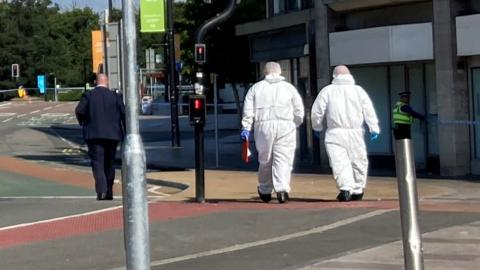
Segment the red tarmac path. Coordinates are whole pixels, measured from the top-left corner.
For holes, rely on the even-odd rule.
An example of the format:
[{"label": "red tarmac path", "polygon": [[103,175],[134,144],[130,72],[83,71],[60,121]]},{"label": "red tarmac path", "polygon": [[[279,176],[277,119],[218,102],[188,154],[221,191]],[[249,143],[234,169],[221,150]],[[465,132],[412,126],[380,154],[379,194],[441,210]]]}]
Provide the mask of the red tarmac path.
[{"label": "red tarmac path", "polygon": [[[0,248],[4,248],[19,245],[74,236],[123,229],[123,212],[121,206],[88,213],[23,224],[0,228]],[[351,208],[398,209],[398,200],[366,200],[358,202],[339,203],[335,201],[322,200],[308,201],[299,199],[293,199],[290,203],[281,205],[276,203],[265,204],[255,200],[223,200],[201,204],[186,202],[163,202],[155,201],[149,203],[149,222],[159,222],[169,220],[210,214],[218,212],[242,209],[304,209]],[[92,180],[90,171],[67,170],[33,163],[9,157],[0,157],[0,169],[15,173],[79,187],[92,187]],[[421,201],[421,209],[425,211],[480,212],[479,206],[475,203],[465,202]],[[116,185],[118,189],[120,185]]]}]

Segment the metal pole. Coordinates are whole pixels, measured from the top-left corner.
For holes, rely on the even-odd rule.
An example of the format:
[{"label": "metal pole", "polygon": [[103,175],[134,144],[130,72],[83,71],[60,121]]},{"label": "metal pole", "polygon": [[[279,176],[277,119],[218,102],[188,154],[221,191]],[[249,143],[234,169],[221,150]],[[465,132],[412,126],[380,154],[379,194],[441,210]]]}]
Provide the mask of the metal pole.
[{"label": "metal pole", "polygon": [[112,20],[112,8],[113,10],[112,0],[108,0],[108,22],[111,22]]},{"label": "metal pole", "polygon": [[[196,202],[204,202],[204,164],[204,129],[203,124],[199,125],[197,124],[194,131],[195,141],[195,155],[196,197]],[[195,43],[200,45],[203,41],[203,38],[207,31],[225,21],[233,14],[236,6],[236,0],[230,0],[225,10],[216,16],[204,22],[197,30],[195,34]],[[204,80],[203,63],[198,62],[195,68],[197,81],[196,84],[195,94],[200,95],[204,95]]]},{"label": "metal pole", "polygon": [[102,25],[103,41],[103,46],[104,58],[103,69],[103,73],[108,75],[109,73],[109,65],[108,56],[109,58],[108,51],[108,24],[104,22],[103,27]]},{"label": "metal pole", "polygon": [[194,129],[195,135],[195,145],[197,146],[195,149],[195,160],[196,168],[195,172],[196,180],[196,201],[201,203],[205,202],[204,174],[204,130],[203,125],[196,124]]},{"label": "metal pole", "polygon": [[122,95],[125,101],[125,90],[126,86],[125,71],[124,61],[125,57],[125,53],[124,46],[125,46],[124,39],[124,31],[123,33],[124,28],[123,24],[123,19],[119,21],[120,25],[120,32],[119,30],[120,36],[120,48],[121,54],[120,52],[121,57],[120,61],[121,73],[121,85]]},{"label": "metal pole", "polygon": [[58,102],[58,95],[57,84],[57,80],[55,75],[54,80],[54,98],[55,102]]},{"label": "metal pole", "polygon": [[84,94],[87,90],[87,85],[86,87],[87,81],[87,75],[86,60],[87,59],[83,58],[83,62],[84,74],[83,73],[84,77]]},{"label": "metal pole", "polygon": [[220,167],[219,166],[219,150],[218,131],[218,107],[217,109],[218,103],[218,95],[217,90],[218,92],[217,85],[217,74],[212,74],[213,80],[214,101],[214,108],[215,122],[214,120],[215,126],[215,142],[216,150],[215,154],[216,160],[216,168]]},{"label": "metal pole", "polygon": [[124,26],[123,31],[125,54],[125,70],[126,124],[126,128],[127,134],[123,144],[122,165],[123,216],[126,257],[127,270],[146,270],[150,269],[149,239],[149,230],[146,194],[146,158],[142,140],[139,133],[139,119],[138,115],[139,107],[139,103],[138,82],[136,74],[137,59],[135,15],[134,0],[122,0]]},{"label": "metal pole", "polygon": [[180,135],[178,115],[178,91],[176,87],[176,77],[175,70],[176,72],[175,61],[175,56],[174,33],[174,27],[173,0],[167,0],[168,6],[167,8],[168,12],[168,40],[169,62],[169,71],[168,82],[170,90],[171,122],[172,146],[176,147],[180,147]]},{"label": "metal pole", "polygon": [[396,166],[396,172],[398,180],[398,184],[401,220],[405,270],[423,270],[424,266],[422,244],[421,236],[418,221],[418,199],[416,187],[415,166],[413,154],[413,148],[410,139],[402,139],[400,140],[396,140],[396,150],[395,154]]}]

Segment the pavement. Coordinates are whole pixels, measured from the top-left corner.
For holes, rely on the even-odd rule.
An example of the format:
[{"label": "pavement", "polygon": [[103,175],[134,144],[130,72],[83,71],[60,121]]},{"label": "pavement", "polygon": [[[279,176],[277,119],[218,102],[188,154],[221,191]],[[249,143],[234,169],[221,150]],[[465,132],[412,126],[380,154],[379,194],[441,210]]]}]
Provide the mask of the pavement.
[{"label": "pavement", "polygon": [[[316,168],[305,169],[305,161],[298,159],[296,168],[292,176],[290,203],[280,204],[274,199],[268,204],[261,202],[256,191],[257,180],[255,156],[249,164],[241,162],[237,115],[222,115],[217,123],[219,130],[217,143],[214,118],[209,114],[205,135],[205,204],[192,203],[195,199],[195,181],[193,132],[185,116],[180,117],[181,147],[171,147],[170,135],[170,119],[165,116],[141,116],[141,131],[147,159],[147,181],[149,185],[149,207],[151,262],[152,269],[249,269],[324,270],[356,269],[383,270],[404,269],[398,197],[398,187],[394,172],[372,171],[371,175],[363,201],[339,203],[335,199],[338,191],[330,173],[314,173]],[[96,202],[93,195],[89,196],[93,181],[89,170],[51,163],[39,163],[12,157],[0,157],[0,193],[14,195],[1,197],[0,250],[1,269],[124,269],[125,260],[123,248],[121,182],[115,186],[115,200],[110,202]],[[480,262],[480,198],[479,179],[443,179],[431,177],[425,178],[419,177],[416,182],[420,210],[419,219],[422,234],[425,269],[448,269],[477,270]],[[76,125],[56,125],[61,136],[61,130],[79,129]],[[217,165],[216,145],[219,149]]]},{"label": "pavement", "polygon": [[[205,141],[206,149],[205,196],[207,203],[236,202],[260,202],[256,193],[257,179],[255,158],[250,164],[243,164],[240,158],[240,145],[238,138],[235,115],[228,115],[220,121],[223,130],[233,131],[222,136],[218,143],[221,153],[217,162],[213,129],[211,121],[206,128],[207,135]],[[370,177],[363,201],[359,203],[339,203],[334,200],[338,192],[331,174],[293,173],[291,185],[292,186],[290,207],[302,207],[294,203],[321,204],[325,207],[342,208],[355,207],[359,208],[398,209],[398,184],[393,171],[390,177]],[[480,220],[475,222],[444,228],[423,233],[425,269],[477,269],[480,261],[477,255],[480,250]],[[146,143],[147,155],[147,163],[154,168],[168,168],[162,171],[148,173],[148,179],[177,184],[182,191],[162,199],[166,201],[195,201],[195,193],[194,148],[192,138],[182,140],[182,148],[170,148],[155,142]],[[478,179],[437,179],[431,175],[427,178],[419,178],[416,182],[419,204],[421,213],[432,211],[463,212],[480,213],[479,203],[480,192]],[[318,262],[299,268],[297,266],[290,269],[314,270],[327,269],[403,269],[403,256],[402,241],[392,241],[392,242],[348,252],[344,255],[327,259],[319,257]],[[275,199],[269,204],[278,204]],[[188,130],[185,124],[181,127]]]}]

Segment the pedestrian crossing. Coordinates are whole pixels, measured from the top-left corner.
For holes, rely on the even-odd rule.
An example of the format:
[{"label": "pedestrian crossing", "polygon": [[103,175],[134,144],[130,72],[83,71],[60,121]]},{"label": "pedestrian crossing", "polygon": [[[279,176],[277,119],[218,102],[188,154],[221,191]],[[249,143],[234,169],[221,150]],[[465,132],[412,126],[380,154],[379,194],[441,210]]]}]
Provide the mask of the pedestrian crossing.
[{"label": "pedestrian crossing", "polygon": [[[59,104],[51,106],[40,108],[32,108],[32,111],[25,110],[25,106],[8,103],[0,104],[0,123],[4,123],[13,122],[18,126],[29,127],[47,127],[52,125],[65,124],[77,124],[75,116],[73,112],[52,112],[52,108],[54,110],[64,106],[64,104]],[[17,109],[21,108],[22,110]]]},{"label": "pedestrian crossing", "polygon": [[42,114],[39,116],[34,116],[26,117],[17,123],[18,126],[37,127],[48,127],[52,125],[67,124],[75,124],[75,116],[72,115],[67,113],[59,114],[53,114],[45,113],[47,114]]}]

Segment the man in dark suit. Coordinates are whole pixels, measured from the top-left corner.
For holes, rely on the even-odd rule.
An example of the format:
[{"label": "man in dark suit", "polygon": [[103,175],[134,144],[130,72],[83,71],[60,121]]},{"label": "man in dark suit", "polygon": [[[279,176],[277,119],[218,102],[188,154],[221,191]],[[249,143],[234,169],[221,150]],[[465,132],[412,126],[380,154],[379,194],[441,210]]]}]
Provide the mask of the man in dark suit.
[{"label": "man in dark suit", "polygon": [[125,108],[121,96],[108,88],[108,77],[104,74],[97,75],[97,85],[93,90],[88,92],[83,95],[75,110],[76,116],[79,123],[83,129],[83,136],[88,147],[88,153],[91,160],[91,164],[95,183],[95,189],[97,193],[97,200],[113,200],[113,193],[112,189],[115,176],[115,170],[113,165],[118,143],[123,140],[125,133]]}]

